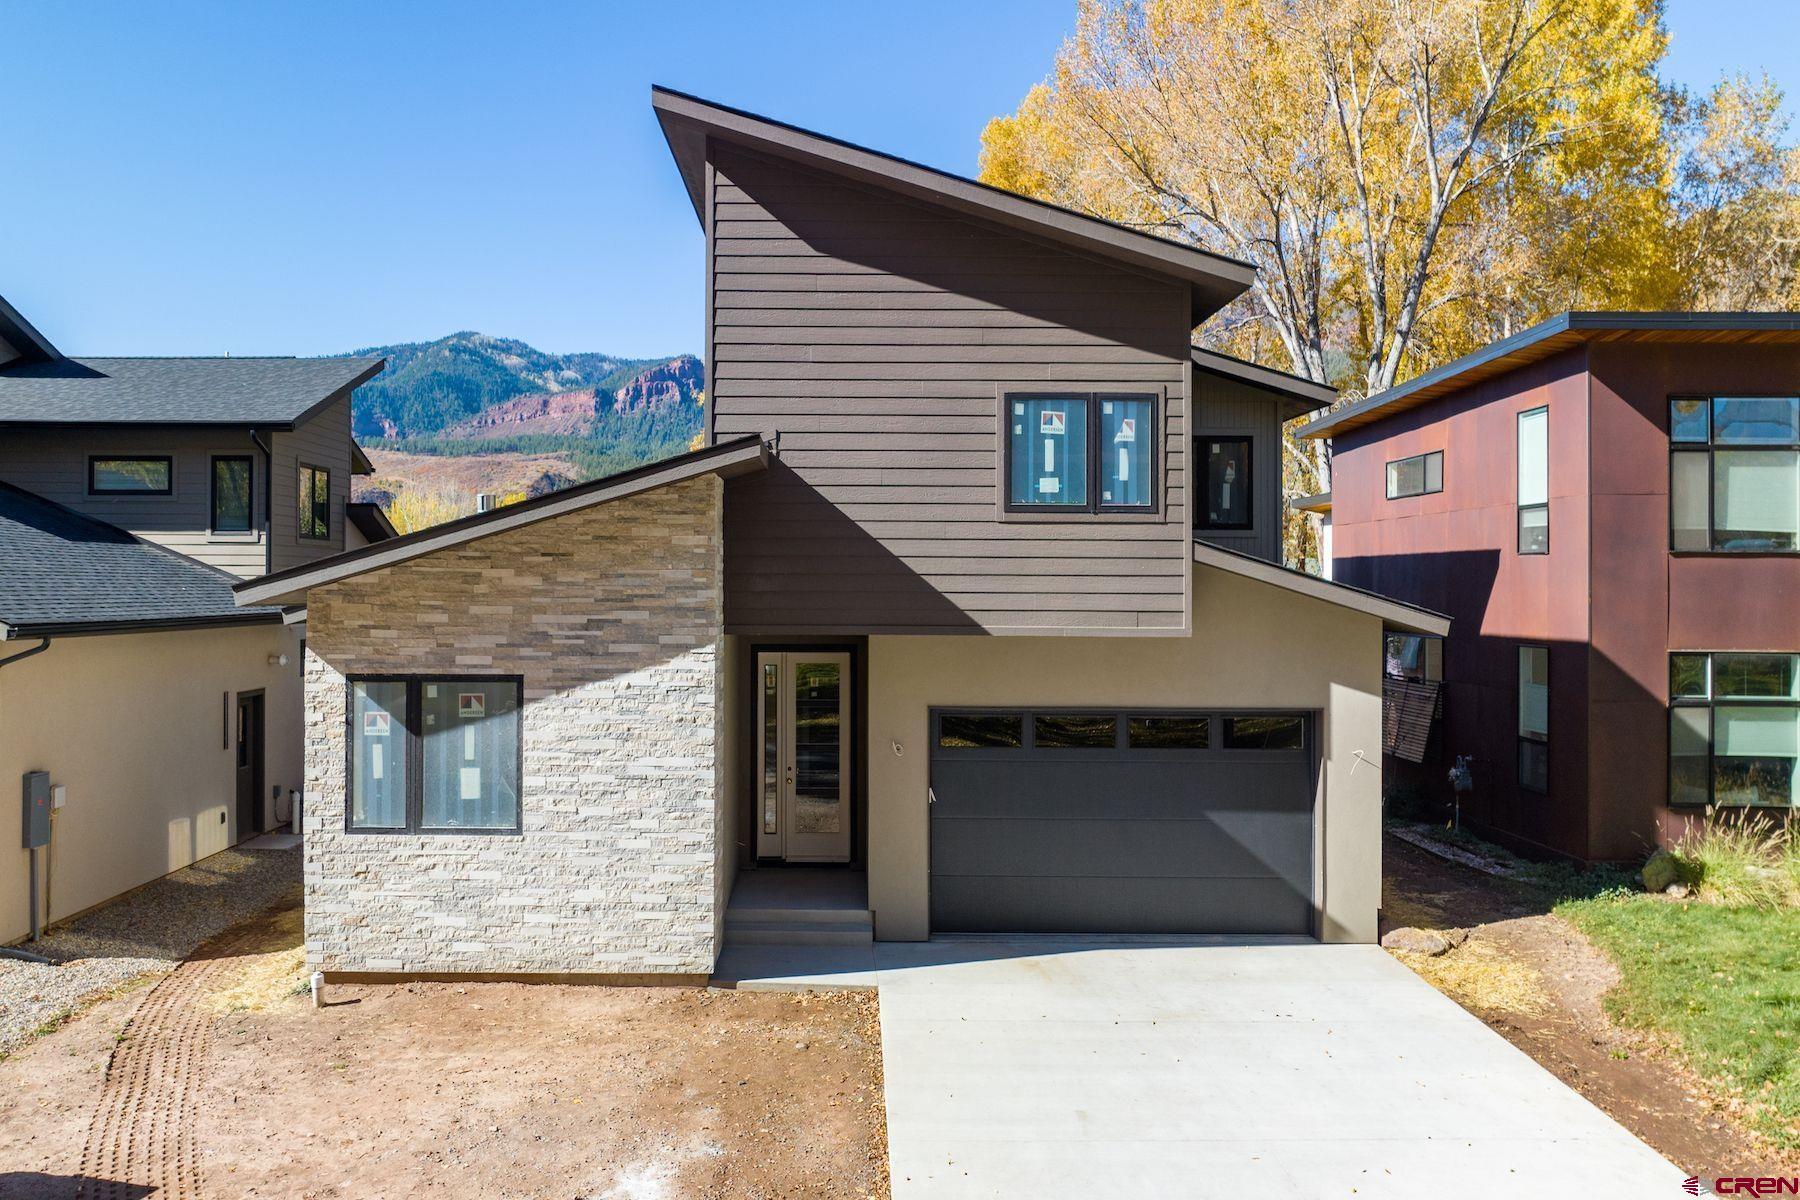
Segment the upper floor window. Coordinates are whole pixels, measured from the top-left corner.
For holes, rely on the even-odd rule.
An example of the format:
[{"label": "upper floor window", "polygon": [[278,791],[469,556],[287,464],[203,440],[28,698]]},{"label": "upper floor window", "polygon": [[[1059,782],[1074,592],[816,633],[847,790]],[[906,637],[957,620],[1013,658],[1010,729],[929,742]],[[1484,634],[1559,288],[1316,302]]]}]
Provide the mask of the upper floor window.
[{"label": "upper floor window", "polygon": [[252,528],[252,459],[247,456],[220,456],[212,458],[211,503],[210,528],[217,533],[249,532]]},{"label": "upper floor window", "polygon": [[299,469],[297,500],[299,535],[304,538],[327,539],[331,536],[330,472],[324,468],[302,464]]},{"label": "upper floor window", "polygon": [[167,496],[172,494],[172,458],[168,456],[147,456],[143,457],[90,457],[88,461],[88,490],[91,495],[144,495]]},{"label": "upper floor window", "polygon": [[1434,451],[1386,463],[1386,495],[1388,500],[1442,492],[1443,486],[1443,451]]},{"label": "upper floor window", "polygon": [[1155,399],[1149,396],[1079,393],[1047,395],[1012,395],[1007,398],[1008,430],[1006,445],[1006,510],[1087,512],[1148,511],[1155,505],[1158,460]]},{"label": "upper floor window", "polygon": [[1196,472],[1202,488],[1202,501],[1196,508],[1196,524],[1198,528],[1210,530],[1250,530],[1254,523],[1252,466],[1254,440],[1246,436],[1203,436],[1195,439]]},{"label": "upper floor window", "polygon": [[1678,551],[1789,553],[1800,551],[1800,397],[1684,397],[1670,400],[1670,495],[1671,549]]},{"label": "upper floor window", "polygon": [[1546,407],[1519,413],[1517,421],[1517,550],[1519,554],[1547,554],[1549,550],[1548,493],[1548,412]]},{"label": "upper floor window", "polygon": [[1800,655],[1761,653],[1677,653],[1670,656],[1669,800],[1670,804],[1793,807],[1800,785]]}]

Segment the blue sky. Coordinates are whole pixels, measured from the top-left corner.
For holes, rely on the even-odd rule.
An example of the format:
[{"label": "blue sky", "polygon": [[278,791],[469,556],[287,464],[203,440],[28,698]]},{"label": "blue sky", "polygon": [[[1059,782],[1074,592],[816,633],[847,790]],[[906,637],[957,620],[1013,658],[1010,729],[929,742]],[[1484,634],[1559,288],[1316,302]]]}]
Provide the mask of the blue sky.
[{"label": "blue sky", "polygon": [[[559,351],[596,350],[643,356],[699,349],[703,316],[701,236],[647,102],[655,81],[962,173],[974,173],[980,128],[1044,75],[1073,18],[1074,0],[922,0],[912,3],[376,3],[148,3],[9,5],[0,92],[10,143],[0,169],[0,290],[69,354],[326,353],[473,328]],[[1701,88],[1727,70],[1768,68],[1800,95],[1800,7],[1785,0],[1668,0],[1672,79]]]}]

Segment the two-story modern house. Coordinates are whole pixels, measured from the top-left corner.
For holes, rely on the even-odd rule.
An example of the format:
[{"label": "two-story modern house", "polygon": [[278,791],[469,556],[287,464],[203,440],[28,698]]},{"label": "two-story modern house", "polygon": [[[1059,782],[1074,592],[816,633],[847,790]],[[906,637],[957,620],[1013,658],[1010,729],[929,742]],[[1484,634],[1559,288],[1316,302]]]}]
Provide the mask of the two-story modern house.
[{"label": "two-story modern house", "polygon": [[[1380,663],[1386,629],[1443,635],[1445,617],[1280,566],[1279,423],[1332,400],[1328,389],[1193,348],[1192,330],[1252,283],[1248,266],[690,96],[658,90],[652,100],[707,241],[709,408],[704,449],[238,585],[240,603],[307,607],[307,941],[311,963],[337,978],[419,973],[704,978],[725,937],[815,936],[849,929],[905,941],[947,931],[1255,932],[1373,941],[1380,890]],[[770,881],[801,881],[848,903],[796,910]]]},{"label": "two-story modern house", "polygon": [[292,795],[302,787],[300,673],[304,626],[277,608],[241,609],[233,603],[231,584],[368,544],[358,520],[380,536],[385,519],[346,505],[351,475],[368,467],[350,435],[350,394],[382,366],[374,359],[165,358],[70,358],[0,299],[0,777],[22,781],[28,811],[38,814],[36,846],[0,853],[0,940],[92,906],[287,819]]},{"label": "two-story modern house", "polygon": [[1404,646],[1389,659],[1396,672],[1442,684],[1442,717],[1417,782],[1442,792],[1455,759],[1471,759],[1461,816],[1479,831],[1521,850],[1587,861],[1638,859],[1712,805],[1792,811],[1800,752],[1800,314],[1600,313],[1568,313],[1308,424],[1305,435],[1332,439],[1335,578],[1450,613],[1456,625],[1443,647]]}]

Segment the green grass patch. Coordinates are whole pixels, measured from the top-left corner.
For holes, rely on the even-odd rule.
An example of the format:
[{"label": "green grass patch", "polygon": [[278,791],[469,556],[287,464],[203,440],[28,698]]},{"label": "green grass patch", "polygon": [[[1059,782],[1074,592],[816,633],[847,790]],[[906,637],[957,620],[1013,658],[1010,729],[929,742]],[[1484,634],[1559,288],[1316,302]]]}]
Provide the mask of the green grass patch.
[{"label": "green grass patch", "polygon": [[1695,1070],[1748,1105],[1751,1126],[1784,1150],[1800,1149],[1800,910],[1665,901],[1658,897],[1620,893],[1564,901],[1555,908],[1618,964],[1623,980],[1607,997],[1608,1010],[1624,1025],[1664,1032],[1678,1039]]}]

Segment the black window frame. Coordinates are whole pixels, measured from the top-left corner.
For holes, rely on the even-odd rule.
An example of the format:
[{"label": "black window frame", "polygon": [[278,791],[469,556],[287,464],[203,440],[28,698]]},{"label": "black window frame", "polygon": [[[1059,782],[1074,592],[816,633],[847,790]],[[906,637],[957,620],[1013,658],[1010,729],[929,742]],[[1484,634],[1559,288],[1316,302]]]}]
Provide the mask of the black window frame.
[{"label": "black window frame", "polygon": [[[1763,393],[1746,391],[1735,391],[1728,393],[1672,393],[1667,396],[1665,430],[1669,445],[1668,506],[1668,547],[1670,553],[1681,555],[1710,555],[1800,557],[1800,536],[1795,537],[1795,548],[1787,550],[1749,548],[1737,549],[1716,546],[1716,455],[1721,450],[1732,453],[1793,452],[1800,454],[1800,442],[1758,444],[1717,442],[1713,407],[1716,400],[1749,399],[1796,399],[1796,392]],[[1704,456],[1706,460],[1706,548],[1677,547],[1675,543],[1676,525],[1675,462],[1678,455]],[[1705,441],[1674,440],[1674,406],[1682,402],[1703,402],[1706,408],[1707,435]]]},{"label": "black window frame", "polygon": [[[519,674],[432,674],[353,674],[345,677],[345,773],[343,827],[347,835],[502,836],[521,836],[526,800],[524,762],[525,725],[524,676]],[[518,727],[515,764],[518,802],[512,827],[485,827],[429,826],[422,823],[424,791],[424,742],[422,726],[424,684],[510,683],[515,686]],[[355,687],[367,683],[401,683],[406,685],[406,720],[402,723],[406,775],[405,826],[353,825],[351,795],[356,775],[357,724],[355,718]]]},{"label": "black window frame", "polygon": [[[255,463],[253,455],[212,455],[209,464],[209,532],[216,535],[233,535],[254,534],[256,530],[255,501]],[[218,524],[219,510],[219,482],[218,471],[219,463],[240,462],[245,465],[246,509],[246,523],[243,529],[224,529]]]},{"label": "black window frame", "polygon": [[[1163,470],[1163,448],[1161,438],[1161,394],[1154,392],[1119,391],[1095,392],[1077,390],[1057,391],[1010,391],[1002,393],[999,432],[1002,442],[1001,485],[1002,510],[1008,514],[1076,515],[1155,514],[1162,512]],[[1013,500],[1012,492],[1015,440],[1011,430],[1012,403],[1044,400],[1083,401],[1086,408],[1086,501],[1079,504],[1024,503]],[[1151,454],[1149,503],[1139,505],[1107,503],[1100,500],[1101,458],[1098,441],[1102,401],[1146,401],[1149,409],[1148,442]]]},{"label": "black window frame", "polygon": [[[96,454],[87,456],[87,495],[93,497],[169,497],[173,495],[175,478],[174,459],[172,455],[128,454]],[[167,482],[162,489],[128,489],[102,488],[96,485],[95,466],[101,462],[129,462],[162,463],[165,469]]]},{"label": "black window frame", "polygon": [[[310,541],[329,541],[331,537],[331,472],[329,468],[302,461],[297,463],[296,496],[297,536]],[[320,521],[319,502],[314,495],[314,488],[310,485],[309,472],[323,477],[325,482],[325,497],[323,501],[323,532],[309,531]]]},{"label": "black window frame", "polygon": [[[1665,776],[1665,807],[1682,811],[1709,808],[1721,805],[1716,792],[1715,767],[1717,732],[1716,710],[1719,706],[1800,710],[1800,699],[1777,697],[1718,697],[1714,659],[1721,655],[1753,655],[1763,653],[1793,657],[1797,652],[1671,650],[1669,654],[1668,719],[1665,731],[1669,738]],[[1702,801],[1676,801],[1674,793],[1674,756],[1673,735],[1676,710],[1683,709],[1706,709],[1706,798]],[[1676,696],[1673,685],[1674,663],[1677,658],[1704,658],[1706,671],[1706,693],[1704,697],[1690,695]],[[1800,813],[1800,796],[1785,809],[1770,805],[1752,805],[1723,802],[1724,807],[1747,812],[1759,811]]]},{"label": "black window frame", "polygon": [[[1531,409],[1518,411],[1515,418],[1515,553],[1522,556],[1542,556],[1550,554],[1549,491],[1549,446],[1548,405],[1540,405]],[[1544,502],[1525,505],[1520,498],[1524,418],[1543,414],[1545,421]],[[1525,545],[1525,516],[1540,511],[1543,515],[1543,545],[1541,549],[1527,549]],[[1440,485],[1442,476],[1440,464]]]},{"label": "black window frame", "polygon": [[[1414,498],[1427,495],[1441,494],[1444,487],[1444,478],[1443,449],[1438,449],[1387,461],[1384,465],[1383,479],[1385,498],[1389,501]],[[1421,460],[1421,491],[1393,493],[1389,484],[1392,467],[1414,461]],[[1439,460],[1438,485],[1434,488],[1424,484],[1429,477],[1423,461],[1435,457]]]},{"label": "black window frame", "polygon": [[[1256,529],[1255,443],[1256,436],[1246,433],[1206,433],[1193,436],[1191,452],[1194,459],[1192,475],[1197,484],[1193,499],[1194,529],[1206,532],[1250,532]],[[1244,477],[1241,482],[1246,495],[1245,510],[1248,518],[1242,522],[1213,522],[1205,514],[1205,497],[1210,493],[1210,481],[1207,476],[1212,445],[1241,442],[1245,445]]]},{"label": "black window frame", "polygon": [[[1522,727],[1522,707],[1524,680],[1520,655],[1515,653],[1515,729],[1518,746],[1516,751],[1515,770],[1517,786],[1523,791],[1538,795],[1548,795],[1550,791],[1551,773],[1550,721],[1552,677],[1550,647],[1546,644],[1521,642],[1516,651],[1541,650],[1544,656],[1544,683],[1545,695],[1544,730],[1541,736],[1527,734]],[[1526,744],[1541,746],[1544,762],[1544,787],[1540,789],[1528,783],[1525,777],[1524,761]]]}]

